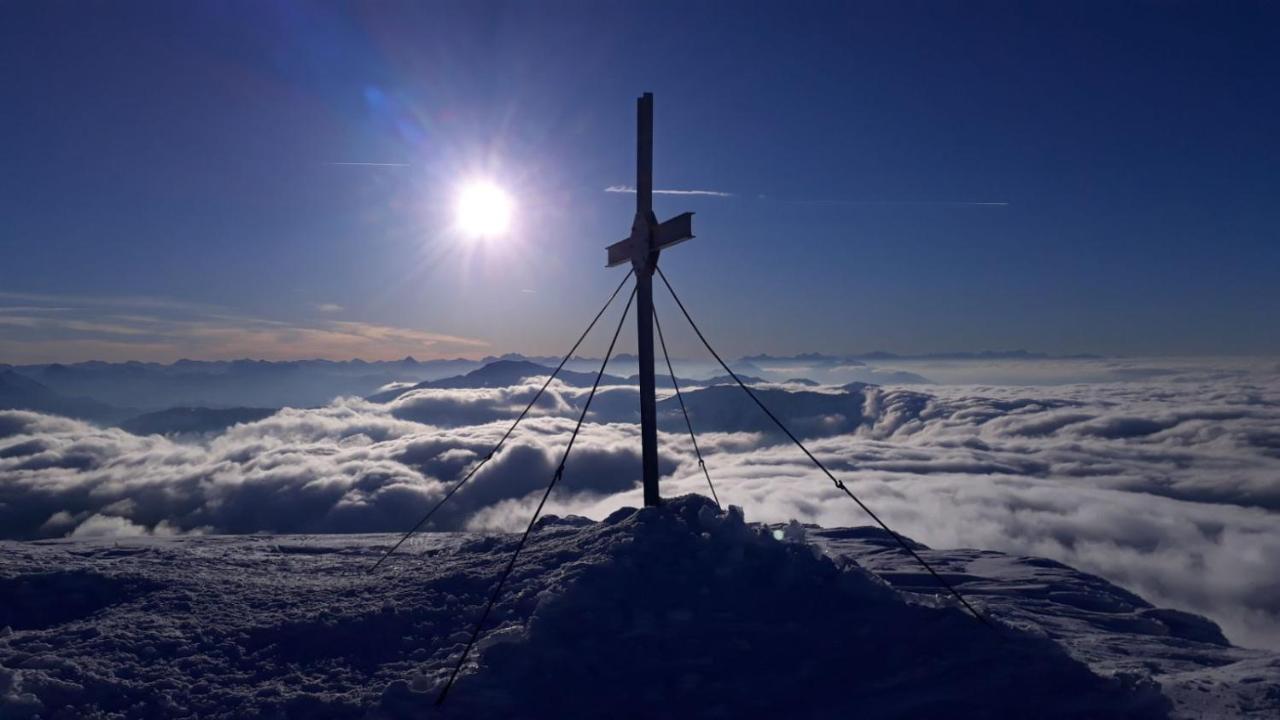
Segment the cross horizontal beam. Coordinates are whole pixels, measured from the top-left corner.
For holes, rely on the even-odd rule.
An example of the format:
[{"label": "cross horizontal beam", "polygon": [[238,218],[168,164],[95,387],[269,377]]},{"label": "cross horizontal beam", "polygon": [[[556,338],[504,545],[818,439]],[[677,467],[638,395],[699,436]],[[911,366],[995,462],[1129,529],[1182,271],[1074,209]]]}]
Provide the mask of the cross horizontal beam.
[{"label": "cross horizontal beam", "polygon": [[[657,225],[655,229],[652,244],[653,250],[661,250],[678,244],[694,237],[692,230],[692,212],[685,212]],[[631,261],[633,253],[634,237],[630,237],[607,247],[608,257],[607,267],[614,267]]]}]

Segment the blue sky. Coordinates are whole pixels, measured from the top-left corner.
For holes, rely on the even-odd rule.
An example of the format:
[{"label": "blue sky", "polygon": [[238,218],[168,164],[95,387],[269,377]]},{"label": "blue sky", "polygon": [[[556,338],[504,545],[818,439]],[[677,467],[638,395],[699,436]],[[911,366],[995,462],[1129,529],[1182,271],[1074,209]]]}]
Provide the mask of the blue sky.
[{"label": "blue sky", "polygon": [[[1261,3],[768,3],[130,3],[28,2],[0,9],[0,93],[7,105],[0,117],[0,362],[183,357],[390,357],[562,352],[624,271],[603,269],[604,247],[628,233],[634,199],[605,188],[634,183],[634,97],[656,93],[656,187],[714,190],[731,196],[658,196],[659,216],[694,210],[697,239],[664,255],[663,266],[716,343],[728,353],[891,350],[904,353],[1005,348],[1113,354],[1280,353],[1280,203],[1280,54],[1273,41],[1280,13]],[[518,207],[511,236],[477,244],[451,228],[457,188],[481,176],[507,187]],[[669,330],[675,353],[695,352],[688,334]]]}]

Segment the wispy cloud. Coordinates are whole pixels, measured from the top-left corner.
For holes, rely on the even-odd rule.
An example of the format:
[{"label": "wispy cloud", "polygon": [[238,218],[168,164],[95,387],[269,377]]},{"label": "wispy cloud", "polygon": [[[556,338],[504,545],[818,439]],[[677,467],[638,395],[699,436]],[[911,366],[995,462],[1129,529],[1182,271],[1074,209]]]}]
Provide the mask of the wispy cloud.
[{"label": "wispy cloud", "polygon": [[[703,196],[728,198],[735,196],[731,193],[711,190],[691,189],[693,190],[671,189],[654,189],[653,194],[664,195]],[[605,188],[605,192],[612,193],[625,193],[634,194],[636,191],[635,187],[623,185],[613,185]]]},{"label": "wispy cloud", "polygon": [[1011,204],[1006,201],[975,201],[953,200],[783,200],[781,201],[790,204],[833,206],[974,206],[1005,207]]},{"label": "wispy cloud", "polygon": [[410,167],[411,163],[381,162],[326,162],[325,165],[334,166],[378,167]]},{"label": "wispy cloud", "polygon": [[[185,301],[171,298],[144,296],[92,296],[69,294],[19,292],[0,292],[0,312],[22,309],[49,311],[64,311],[85,306],[108,306],[116,308],[138,308],[169,311],[214,312],[227,310],[218,305]],[[22,302],[26,305],[4,305],[5,302]]]},{"label": "wispy cloud", "polygon": [[[1006,201],[933,200],[839,200],[777,199],[763,194],[756,197],[761,200],[776,200],[789,204],[824,206],[943,206],[966,207],[1006,207],[1011,204]],[[697,189],[654,189],[653,194],[660,195],[697,196],[729,198],[736,196],[732,193],[713,190]],[[612,185],[604,189],[606,193],[634,194],[636,190],[634,186],[624,185]]]},{"label": "wispy cloud", "polygon": [[313,307],[320,312],[327,313],[336,313],[344,311],[344,306],[335,303],[316,303]]},{"label": "wispy cloud", "polygon": [[[243,315],[227,308],[191,304],[157,298],[126,298],[22,295],[23,305],[3,306],[4,294],[0,294],[0,362],[18,363],[63,362],[93,359],[170,361],[185,357],[283,359],[310,357],[334,359],[390,359],[411,355],[426,358],[461,353],[489,345],[478,339],[369,322],[329,319],[294,321]],[[315,306],[320,312],[333,313],[343,309],[331,303]]]}]

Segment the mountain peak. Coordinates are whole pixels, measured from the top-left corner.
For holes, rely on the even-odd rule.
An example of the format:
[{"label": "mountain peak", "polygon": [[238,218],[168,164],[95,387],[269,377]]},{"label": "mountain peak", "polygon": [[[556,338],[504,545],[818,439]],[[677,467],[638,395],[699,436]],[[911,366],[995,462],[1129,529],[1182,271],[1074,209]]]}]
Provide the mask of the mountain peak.
[{"label": "mountain peak", "polygon": [[[451,709],[464,715],[566,717],[628,697],[628,716],[704,717],[711,697],[723,717],[957,716],[1052,717],[1104,716],[1123,706],[1130,717],[1159,717],[1165,699],[1093,674],[1086,665],[1067,656],[1049,639],[1000,626],[995,633],[954,606],[927,606],[896,592],[852,562],[841,567],[804,541],[804,529],[778,534],[746,523],[739,507],[722,511],[701,495],[669,498],[659,507],[620,509],[601,522],[549,517],[539,522],[536,538],[521,559],[522,574],[537,586],[555,577],[554,587],[540,593],[527,625],[491,630],[476,672],[463,678],[450,696]],[[412,689],[392,684],[382,696],[386,704],[414,701]],[[519,605],[518,587],[499,597],[499,609],[509,613]],[[823,671],[835,667],[857,679],[857,689]],[[547,683],[546,668],[557,666],[556,683]],[[512,549],[506,544],[492,547],[501,556]],[[583,662],[555,664],[567,656]],[[637,683],[652,692],[634,694]]]}]

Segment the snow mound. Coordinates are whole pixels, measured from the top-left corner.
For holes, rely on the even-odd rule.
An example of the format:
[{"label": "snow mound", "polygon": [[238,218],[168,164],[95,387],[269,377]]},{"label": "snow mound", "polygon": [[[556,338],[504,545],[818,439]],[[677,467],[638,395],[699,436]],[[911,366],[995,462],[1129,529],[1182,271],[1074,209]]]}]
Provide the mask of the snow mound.
[{"label": "snow mound", "polygon": [[402,718],[577,717],[1143,718],[1274,717],[1280,704],[1280,655],[1225,645],[1215,625],[1193,615],[1154,608],[1136,595],[1052,561],[982,551],[915,548],[993,619],[994,629],[981,624],[947,601],[893,541],[878,530],[749,525],[736,507],[722,513],[704,498],[684,496],[657,508],[620,510],[603,521],[549,517],[538,523],[457,685],[442,708],[432,706],[517,543],[517,536],[430,532],[415,537],[375,575],[365,572],[397,538],[385,535],[80,538],[43,542],[0,542],[0,713],[1,720],[125,720],[134,718],[398,720]]},{"label": "snow mound", "polygon": [[[1048,640],[999,625],[985,626],[955,607],[915,603],[851,563],[843,568],[805,543],[777,539],[771,531],[747,525],[737,507],[721,514],[705,497],[688,496],[667,501],[663,507],[620,511],[601,523],[575,527],[556,537],[536,539],[577,548],[555,588],[542,593],[526,628],[483,650],[476,670],[459,682],[447,703],[445,716],[787,717],[1164,717],[1168,703],[1149,685],[1099,677]],[[399,705],[406,699],[403,687],[394,689]]]}]

